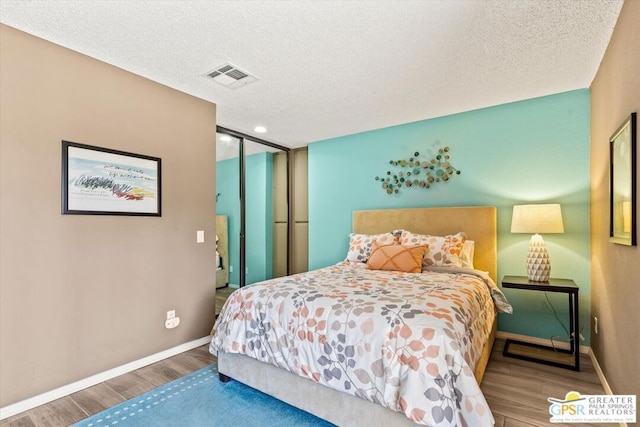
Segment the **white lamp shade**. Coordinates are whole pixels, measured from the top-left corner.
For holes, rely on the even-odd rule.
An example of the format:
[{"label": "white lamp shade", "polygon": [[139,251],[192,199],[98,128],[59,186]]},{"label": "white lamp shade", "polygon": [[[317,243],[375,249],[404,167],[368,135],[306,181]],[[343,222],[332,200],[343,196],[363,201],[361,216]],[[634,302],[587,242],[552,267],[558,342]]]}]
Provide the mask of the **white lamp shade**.
[{"label": "white lamp shade", "polygon": [[511,233],[527,233],[531,234],[540,233],[564,233],[564,229],[560,204],[535,204],[531,205],[514,205],[511,228]]},{"label": "white lamp shade", "polygon": [[534,205],[514,205],[513,212],[511,230],[512,233],[525,233],[534,234],[531,238],[529,248],[527,255],[527,275],[530,281],[545,282],[549,280],[550,274],[550,260],[543,239],[538,233],[563,233],[564,231],[560,204],[536,204]]}]

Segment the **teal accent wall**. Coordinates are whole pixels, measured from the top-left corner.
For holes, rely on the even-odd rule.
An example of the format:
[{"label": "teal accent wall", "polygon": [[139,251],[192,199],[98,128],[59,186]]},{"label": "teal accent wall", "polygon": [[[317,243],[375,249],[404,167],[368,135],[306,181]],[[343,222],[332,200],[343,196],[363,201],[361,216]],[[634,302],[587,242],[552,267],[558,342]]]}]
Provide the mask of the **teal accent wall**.
[{"label": "teal accent wall", "polygon": [[[245,156],[245,201],[246,223],[246,264],[248,271],[246,275],[246,284],[258,282],[272,277],[272,233],[273,217],[272,194],[273,154],[266,152]],[[225,266],[233,266],[233,270],[230,274],[229,283],[233,285],[239,284],[239,259],[240,211],[239,182],[239,158],[218,161],[216,167],[216,191],[221,194],[216,205],[217,215],[228,215],[229,241],[229,259]]]},{"label": "teal accent wall", "polygon": [[[345,259],[351,227],[351,215],[353,210],[419,207],[492,205],[498,208],[498,281],[505,275],[526,275],[525,261],[530,235],[510,233],[512,205],[527,203],[558,203],[562,205],[565,233],[544,235],[552,266],[552,277],[574,279],[580,288],[580,324],[588,346],[589,327],[590,262],[589,185],[590,96],[588,88],[564,93],[311,143],[309,147],[309,267],[313,270]],[[547,339],[556,336],[567,336],[568,296],[549,294],[538,292],[504,289],[505,293],[514,307],[514,315],[499,315],[499,330]],[[447,182],[438,183],[430,189],[403,188],[400,194],[388,195],[374,178],[391,170],[389,160],[410,157],[415,151],[433,155],[443,146],[451,147],[451,164],[462,172]]]}]

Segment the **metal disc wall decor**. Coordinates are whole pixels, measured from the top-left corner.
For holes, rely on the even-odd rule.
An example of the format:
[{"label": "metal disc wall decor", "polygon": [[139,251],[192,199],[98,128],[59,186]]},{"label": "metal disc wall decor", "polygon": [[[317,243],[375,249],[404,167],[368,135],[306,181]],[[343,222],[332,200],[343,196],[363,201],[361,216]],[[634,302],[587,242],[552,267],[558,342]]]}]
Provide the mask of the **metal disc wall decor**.
[{"label": "metal disc wall decor", "polygon": [[408,188],[412,187],[428,189],[437,183],[450,180],[454,175],[458,175],[462,172],[453,167],[450,161],[450,147],[438,148],[438,154],[429,160],[422,160],[419,151],[414,152],[412,157],[407,159],[391,160],[388,163],[395,169],[386,171],[386,173],[380,176],[376,176],[375,180],[381,182],[382,189],[388,194],[398,194],[403,186]]}]

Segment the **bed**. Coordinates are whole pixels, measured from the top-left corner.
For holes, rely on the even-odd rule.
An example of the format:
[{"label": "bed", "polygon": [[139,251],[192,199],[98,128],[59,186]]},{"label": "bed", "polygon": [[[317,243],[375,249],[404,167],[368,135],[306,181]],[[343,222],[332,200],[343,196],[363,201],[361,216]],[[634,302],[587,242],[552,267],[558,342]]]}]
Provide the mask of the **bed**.
[{"label": "bed", "polygon": [[[446,265],[430,266],[428,274],[373,270],[361,262],[346,262],[311,272],[272,280],[237,291],[231,295],[215,325],[210,350],[218,356],[218,368],[222,380],[237,380],[340,426],[404,425],[493,425],[493,418],[479,387],[495,339],[497,306],[507,312],[510,308],[493,281],[496,276],[496,211],[494,207],[455,207],[361,211],[353,212],[353,233],[360,235],[394,234],[406,240],[404,229],[418,235],[455,235],[462,230],[474,245],[473,270]],[[454,318],[463,318],[471,324],[467,329],[460,329]],[[317,303],[327,300],[333,304],[331,312]],[[299,347],[293,341],[306,341],[310,349]],[[476,315],[466,306],[478,305]],[[267,300],[251,299],[256,295],[266,296]],[[453,302],[445,300],[446,293],[451,293]],[[457,282],[448,288],[447,281]]]}]

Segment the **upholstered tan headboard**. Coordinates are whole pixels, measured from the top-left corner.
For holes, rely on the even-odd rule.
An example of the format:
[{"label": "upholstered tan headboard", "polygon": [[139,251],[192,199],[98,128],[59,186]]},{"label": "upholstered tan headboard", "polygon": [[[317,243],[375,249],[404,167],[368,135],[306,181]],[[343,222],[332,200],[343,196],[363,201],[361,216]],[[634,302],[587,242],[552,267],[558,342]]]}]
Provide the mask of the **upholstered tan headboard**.
[{"label": "upholstered tan headboard", "polygon": [[404,229],[419,234],[446,235],[464,231],[469,239],[475,241],[474,267],[479,270],[487,271],[492,279],[496,281],[497,271],[497,240],[496,207],[445,207],[441,208],[424,208],[373,210],[353,211],[353,233],[372,234],[382,233],[398,229]]}]

